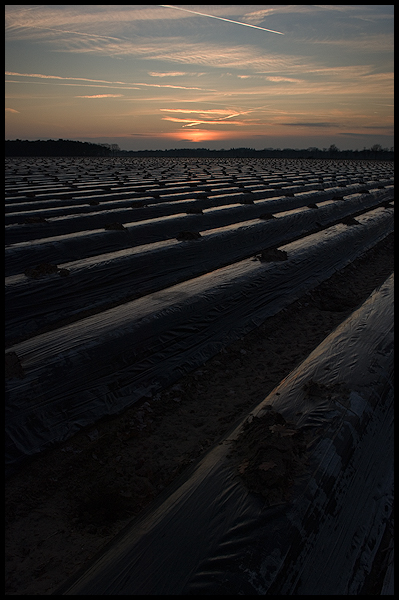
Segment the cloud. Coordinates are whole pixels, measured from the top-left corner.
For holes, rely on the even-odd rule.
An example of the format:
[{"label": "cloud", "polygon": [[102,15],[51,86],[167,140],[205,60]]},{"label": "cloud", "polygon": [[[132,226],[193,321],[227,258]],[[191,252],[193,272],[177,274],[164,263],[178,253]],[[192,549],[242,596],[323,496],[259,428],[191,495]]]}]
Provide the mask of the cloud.
[{"label": "cloud", "polygon": [[102,83],[114,83],[123,84],[123,82],[115,82],[104,80],[92,79],[76,77],[65,77],[54,75],[49,75],[34,73],[21,73],[9,71],[5,71],[5,75],[22,77],[39,78],[48,79],[67,80],[84,81]]},{"label": "cloud", "polygon": [[264,19],[273,15],[283,14],[287,14],[292,15],[296,13],[302,13],[315,12],[314,5],[279,5],[274,7],[255,11],[245,14],[243,18],[248,21],[255,23],[261,23]]},{"label": "cloud", "polygon": [[98,31],[103,24],[107,29],[114,24],[127,24],[156,21],[176,20],[182,18],[181,14],[173,11],[160,9],[159,5],[149,6],[145,8],[141,5],[136,6],[122,5],[117,6],[105,5],[63,5],[62,10],[48,5],[41,5],[30,8],[22,9],[16,8],[12,5],[6,5],[6,27],[11,30],[26,30],[20,33],[28,34],[30,29],[38,28],[75,27],[93,27]]},{"label": "cloud", "polygon": [[183,11],[197,15],[201,16],[215,19],[220,20],[234,24],[248,27],[253,28],[280,35],[285,35],[281,32],[277,31],[242,22],[229,19],[218,16],[206,14],[201,12],[194,11],[187,9],[170,5],[159,5],[165,8],[169,8]]},{"label": "cloud", "polygon": [[377,52],[386,53],[393,52],[394,48],[394,40],[393,35],[386,34],[375,34],[367,33],[356,37],[342,38],[331,38],[323,39],[319,37],[311,38],[297,38],[297,42],[306,42],[319,45],[330,46],[332,50],[336,48],[337,50],[346,49],[346,51],[356,52],[379,53]]},{"label": "cloud", "polygon": [[5,108],[6,113],[7,112],[14,113],[20,113],[20,111],[10,108]]},{"label": "cloud", "polygon": [[[210,110],[187,109],[177,108],[179,109],[160,108],[159,110],[163,112],[184,113],[188,113],[186,114],[192,113],[204,115],[210,114],[213,115],[221,114],[222,115],[232,115],[232,111],[227,109],[208,109]],[[234,116],[235,115],[243,114],[247,110],[242,112],[234,112]]]},{"label": "cloud", "polygon": [[183,76],[198,75],[197,73],[193,72],[175,71],[177,72],[148,72],[148,76],[149,75],[153,77],[172,77]]},{"label": "cloud", "polygon": [[100,98],[119,97],[123,97],[123,94],[100,94],[96,95],[86,95],[74,96],[77,98]]},{"label": "cloud", "polygon": [[[334,11],[343,15],[349,18],[356,18],[362,20],[370,20],[370,16],[380,18],[390,18],[391,16],[388,10],[382,15],[376,16],[375,11],[376,5],[275,5],[274,7],[250,12],[243,16],[244,19],[253,23],[260,23],[266,18],[275,15],[286,14],[290,16],[297,14],[309,14],[310,16],[327,11]],[[387,9],[392,5],[385,5]]]},{"label": "cloud", "polygon": [[[230,125],[243,126],[248,125],[248,121],[242,120],[234,120],[236,117],[254,112],[255,109],[245,111],[241,110],[237,111],[225,109],[196,110],[192,109],[165,109],[161,108],[160,111],[165,112],[189,114],[195,114],[199,116],[193,119],[168,116],[162,117],[162,120],[166,120],[174,122],[185,123],[182,127],[191,127],[201,125],[222,125],[226,124]],[[222,115],[218,118],[214,118],[220,115]]]},{"label": "cloud", "polygon": [[113,56],[132,56],[139,57],[145,60],[154,60],[169,61],[175,64],[194,65],[227,69],[234,68],[247,69],[272,73],[279,73],[283,70],[300,69],[303,62],[300,58],[266,52],[262,49],[247,45],[235,45],[231,44],[227,46],[217,43],[192,42],[182,38],[170,37],[166,40],[142,39],[138,42],[122,42],[117,45],[105,42],[100,44],[95,44],[89,40],[85,45],[79,44],[65,50],[72,52],[93,52],[104,55]]},{"label": "cloud", "polygon": [[280,82],[296,83],[300,83],[304,81],[304,79],[292,78],[288,77],[276,76],[268,76],[264,78],[268,81],[282,83]]},{"label": "cloud", "polygon": [[138,85],[146,87],[168,88],[176,89],[197,90],[202,90],[202,88],[189,86],[182,86],[166,84],[157,84],[139,83],[135,83],[135,85]]},{"label": "cloud", "polygon": [[[131,82],[113,81],[101,80],[77,77],[64,77],[55,75],[51,75],[27,73],[20,73],[8,71],[5,71],[5,75],[22,77],[68,81],[83,81],[93,83],[114,84],[120,86],[126,86],[130,85],[148,87],[150,87],[180,89],[195,90],[202,90],[203,88],[187,86],[180,86],[168,84],[152,84],[140,82],[136,82],[130,83]],[[130,89],[140,89],[138,88],[127,88]]]},{"label": "cloud", "polygon": [[281,123],[281,125],[297,127],[321,127],[326,128],[337,127],[341,126],[337,123],[327,122],[297,122],[293,123],[288,122],[284,123]]},{"label": "cloud", "polygon": [[342,136],[347,136],[355,138],[366,138],[374,134],[370,133],[363,133],[349,132],[345,131],[343,132],[338,132],[337,135]]},{"label": "cloud", "polygon": [[[189,127],[196,126],[201,124],[205,124],[207,125],[211,124],[215,125],[221,125],[226,124],[224,119],[216,120],[212,120],[208,119],[204,120],[197,119],[199,120],[186,119],[171,117],[162,117],[162,120],[165,120],[174,122],[187,123],[182,127]],[[242,126],[248,124],[244,121],[237,121],[229,120],[228,123],[230,125],[237,125]]]},{"label": "cloud", "polygon": [[[239,60],[223,65],[222,60],[228,50],[215,44],[209,46],[209,51],[205,53],[206,44],[201,44],[197,39],[186,45],[191,46],[185,61],[179,49],[179,38],[167,36],[168,32],[158,28],[154,37],[146,40],[142,22],[146,20],[154,32],[154,26],[165,29],[164,22],[189,18],[192,13],[204,17],[225,20],[245,26],[259,28],[253,23],[259,23],[272,15],[283,16],[279,18],[293,18],[295,13],[323,15],[327,10],[353,18],[364,19],[363,13],[375,16],[375,7],[370,9],[365,5],[361,5],[361,12],[357,5],[277,5],[264,9],[252,11],[236,20],[219,16],[221,14],[231,15],[236,9],[232,5],[218,6],[219,15],[211,15],[171,5],[136,6],[82,5],[61,5],[62,8],[45,5],[22,9],[10,5],[6,7],[6,30],[9,36],[18,39],[30,39],[54,43],[53,51],[72,52],[89,52],[112,56],[139,56],[150,59],[160,58],[177,62],[196,64],[194,56],[198,44],[199,49],[198,64],[216,65],[219,59],[220,67],[239,66]],[[308,43],[329,44],[340,47],[346,46],[348,50],[356,49],[365,51],[392,50],[391,36],[380,33],[376,34],[364,33],[360,35],[349,35],[341,39],[329,35],[327,39],[305,39]],[[258,68],[260,57],[253,47],[256,63],[252,64],[253,68]],[[242,66],[250,66],[251,60],[246,61],[243,56]],[[378,18],[389,18],[389,11]],[[296,42],[303,40],[296,35]],[[269,59],[266,53],[264,64]],[[154,42],[154,38],[159,38],[158,43]],[[172,56],[176,49],[176,58]],[[204,54],[209,55],[204,61]]]}]

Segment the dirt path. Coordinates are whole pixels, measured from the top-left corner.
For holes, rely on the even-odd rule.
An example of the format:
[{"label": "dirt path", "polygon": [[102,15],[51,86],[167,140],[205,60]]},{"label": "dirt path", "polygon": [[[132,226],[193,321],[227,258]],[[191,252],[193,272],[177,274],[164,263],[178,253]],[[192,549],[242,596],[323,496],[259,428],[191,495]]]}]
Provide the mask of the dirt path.
[{"label": "dirt path", "polygon": [[106,419],[84,430],[56,449],[48,451],[26,463],[19,473],[13,476],[6,485],[6,595],[49,595],[99,550],[188,466],[202,455],[232,428],[233,424],[260,401],[342,321],[370,295],[393,271],[393,234],[367,254],[274,317],[267,319],[263,325],[226,349],[195,371],[153,398],[144,399],[141,404],[112,419]]}]

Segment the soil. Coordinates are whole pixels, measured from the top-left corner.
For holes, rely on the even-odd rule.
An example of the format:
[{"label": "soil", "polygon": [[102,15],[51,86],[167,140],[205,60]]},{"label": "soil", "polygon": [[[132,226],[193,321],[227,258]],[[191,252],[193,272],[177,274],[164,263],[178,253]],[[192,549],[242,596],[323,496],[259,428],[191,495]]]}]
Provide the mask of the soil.
[{"label": "soil", "polygon": [[[154,397],[143,398],[140,403],[116,417],[105,419],[80,432],[66,442],[27,461],[6,483],[6,595],[49,595],[91,558],[148,505],[181,473],[231,431],[235,424],[271,392],[314,348],[367,298],[393,271],[393,235],[390,235],[362,257],[244,337],[226,348],[203,365]],[[303,460],[303,443],[291,426],[270,415],[274,421],[266,426],[281,430],[267,430],[293,446],[290,451],[292,461]],[[263,458],[257,467],[265,478],[273,475],[273,458]],[[249,464],[245,467],[247,457],[241,459],[241,476],[250,475]],[[289,487],[280,486],[283,494],[289,493]],[[19,369],[11,356],[11,368]],[[293,434],[283,436],[284,431]]]},{"label": "soil", "polygon": [[263,416],[250,418],[245,422],[240,436],[234,441],[232,454],[236,469],[248,489],[252,492],[262,496],[267,506],[271,506],[289,501],[294,482],[306,469],[307,457],[308,440],[303,429],[298,429],[294,423],[287,422],[281,414],[275,411],[270,406]]},{"label": "soil", "polygon": [[47,263],[41,263],[35,267],[31,267],[26,269],[24,273],[26,276],[34,279],[38,279],[52,274],[57,273],[61,276],[68,276],[70,272],[67,268],[60,268],[53,264]]}]

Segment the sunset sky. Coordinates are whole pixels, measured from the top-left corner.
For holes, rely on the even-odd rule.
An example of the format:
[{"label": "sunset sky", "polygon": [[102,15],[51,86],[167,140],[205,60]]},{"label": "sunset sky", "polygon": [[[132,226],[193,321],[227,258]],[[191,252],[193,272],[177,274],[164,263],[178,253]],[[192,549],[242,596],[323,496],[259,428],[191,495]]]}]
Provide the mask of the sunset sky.
[{"label": "sunset sky", "polygon": [[387,148],[393,147],[393,5],[6,5],[5,87],[6,93],[6,139],[66,139],[115,144],[127,150],[181,148],[300,148],[337,146],[341,149],[363,149],[378,143]]}]

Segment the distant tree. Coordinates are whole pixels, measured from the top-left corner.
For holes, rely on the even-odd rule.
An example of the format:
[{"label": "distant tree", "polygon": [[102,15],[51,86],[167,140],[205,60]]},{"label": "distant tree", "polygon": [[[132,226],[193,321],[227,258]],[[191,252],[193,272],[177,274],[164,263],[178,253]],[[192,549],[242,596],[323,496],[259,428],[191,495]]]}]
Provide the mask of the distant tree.
[{"label": "distant tree", "polygon": [[161,156],[175,158],[181,157],[186,158],[204,157],[215,158],[280,158],[311,159],[320,158],[324,159],[333,158],[337,159],[394,160],[394,148],[382,148],[381,144],[376,144],[369,149],[357,150],[339,150],[334,143],[328,148],[320,149],[316,147],[310,147],[306,149],[290,148],[279,149],[267,148],[258,151],[253,148],[235,148],[215,150],[204,148],[129,151],[120,149],[118,144],[98,144],[60,139],[56,140],[40,140],[32,141],[16,139],[18,140],[5,140],[5,153],[6,157],[31,156],[88,156],[106,157],[111,156]]},{"label": "distant tree", "polygon": [[6,140],[5,145],[5,155],[8,156],[110,156],[111,150],[101,145],[83,142],[59,139],[57,140],[38,140],[34,141],[22,140]]},{"label": "distant tree", "polygon": [[331,144],[328,150],[330,156],[333,157],[337,155],[340,152],[338,148],[335,144]]}]

